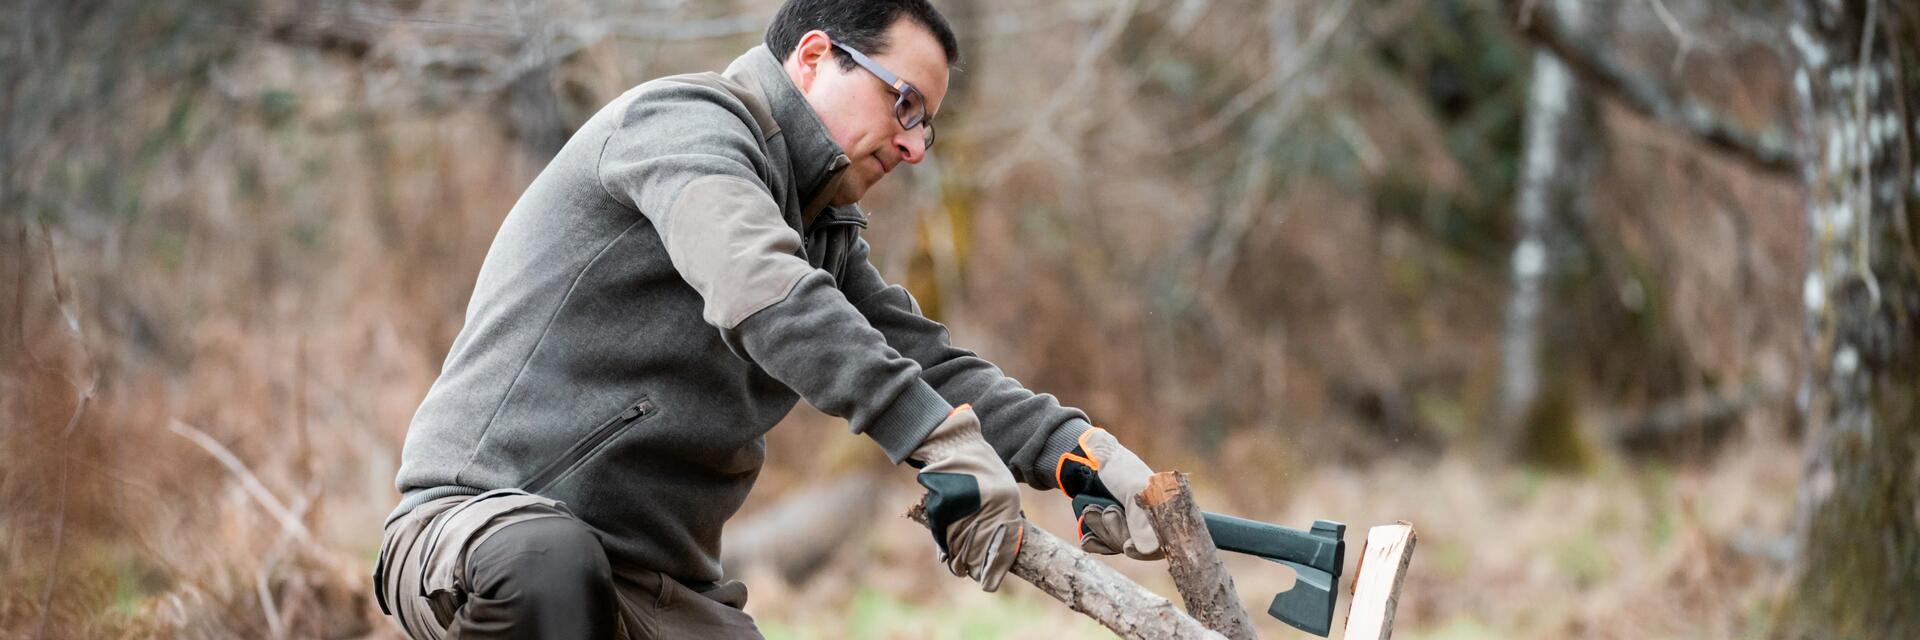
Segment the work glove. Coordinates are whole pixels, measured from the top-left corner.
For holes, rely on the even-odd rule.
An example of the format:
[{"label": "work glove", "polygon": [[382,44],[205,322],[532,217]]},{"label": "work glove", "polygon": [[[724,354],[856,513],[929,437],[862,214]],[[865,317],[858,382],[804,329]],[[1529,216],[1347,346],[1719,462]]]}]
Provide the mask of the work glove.
[{"label": "work glove", "polygon": [[951,412],[909,457],[908,463],[920,469],[917,481],[928,490],[925,503],[927,522],[940,551],[940,558],[954,575],[968,577],[978,582],[986,592],[995,592],[1004,576],[1011,567],[1023,540],[1024,522],[1019,505],[1019,493],[1010,470],[982,436],[977,417],[969,405],[962,405]]},{"label": "work glove", "polygon": [[1153,472],[1139,457],[1123,446],[1104,429],[1090,428],[1078,437],[1079,446],[1061,455],[1056,468],[1056,482],[1070,499],[1085,494],[1114,501],[1120,506],[1089,505],[1079,515],[1082,549],[1091,553],[1111,555],[1121,553],[1138,560],[1156,560],[1164,555],[1145,509],[1136,504],[1135,499],[1146,487]]}]

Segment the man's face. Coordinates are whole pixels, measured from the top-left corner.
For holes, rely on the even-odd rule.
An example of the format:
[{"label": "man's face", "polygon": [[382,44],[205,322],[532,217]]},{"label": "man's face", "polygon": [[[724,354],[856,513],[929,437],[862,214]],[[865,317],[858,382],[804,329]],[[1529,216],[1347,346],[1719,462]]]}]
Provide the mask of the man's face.
[{"label": "man's face", "polygon": [[[893,107],[899,94],[868,70],[858,65],[843,70],[832,53],[831,37],[820,30],[807,33],[784,61],[788,73],[827,128],[830,136],[852,161],[831,202],[837,206],[856,202],[878,181],[901,163],[916,164],[925,158],[927,126],[903,129]],[[943,50],[929,31],[905,17],[890,26],[887,50],[883,53],[865,52],[872,60],[910,84],[925,97],[929,117],[937,113],[948,86],[948,70]]]}]

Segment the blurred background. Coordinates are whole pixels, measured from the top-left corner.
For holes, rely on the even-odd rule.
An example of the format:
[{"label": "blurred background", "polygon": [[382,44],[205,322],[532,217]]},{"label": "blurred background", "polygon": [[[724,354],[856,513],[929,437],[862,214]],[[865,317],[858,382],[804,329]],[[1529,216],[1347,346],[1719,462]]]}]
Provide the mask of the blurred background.
[{"label": "blurred background", "polygon": [[[971,347],[1029,386],[1086,410],[1158,469],[1187,470],[1205,508],[1304,528],[1314,517],[1346,521],[1354,557],[1368,526],[1410,520],[1421,534],[1396,619],[1400,638],[1789,636],[1878,637],[1916,624],[1885,598],[1920,582],[1913,390],[1913,269],[1879,268],[1873,292],[1893,338],[1843,361],[1896,398],[1882,429],[1907,437],[1881,462],[1853,534],[1885,554],[1808,569],[1821,497],[1852,485],[1823,475],[1831,377],[1830,304],[1858,288],[1823,282],[1819,163],[1801,161],[1824,96],[1888,77],[1886,96],[1920,97],[1884,57],[1918,61],[1899,28],[1802,30],[1806,9],[1746,0],[942,0],[965,57],[941,114],[939,152],[868,196],[875,264]],[[667,74],[718,69],[759,41],[775,0],[4,0],[0,5],[0,633],[0,637],[399,638],[372,603],[369,577],[406,427],[456,334],[480,263],[504,214],[576,126],[625,88]],[[899,516],[919,495],[909,475],[839,421],[802,405],[770,434],[769,465],[726,539],[727,567],[753,589],[748,608],[771,638],[1099,638],[1107,632],[1021,582],[991,595],[943,572],[923,529]],[[1275,564],[1231,559],[1228,565],[1256,615],[1293,576]],[[1064,538],[1073,534],[1066,500],[1029,490],[1026,513]],[[1842,170],[1911,159],[1909,116],[1885,122],[1899,155],[1848,154]],[[1863,248],[1906,219],[1909,178],[1889,182],[1901,209],[1857,225]],[[1854,85],[1796,68],[1815,53],[1861,61]],[[1844,14],[1913,28],[1912,10],[1853,0]],[[1109,559],[1142,585],[1175,596],[1161,565]],[[1304,637],[1268,618],[1263,636]]]}]

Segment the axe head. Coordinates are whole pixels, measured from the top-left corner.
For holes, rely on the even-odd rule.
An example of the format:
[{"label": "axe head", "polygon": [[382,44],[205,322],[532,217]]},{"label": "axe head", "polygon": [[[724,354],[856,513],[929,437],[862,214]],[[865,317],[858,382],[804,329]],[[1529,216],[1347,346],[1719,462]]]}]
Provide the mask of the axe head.
[{"label": "axe head", "polygon": [[[1275,595],[1268,609],[1270,615],[1300,630],[1324,637],[1329,636],[1333,612],[1337,603],[1337,589],[1344,553],[1344,524],[1330,521],[1316,521],[1311,531],[1305,532],[1274,526],[1284,531],[1276,535],[1301,536],[1312,539],[1304,541],[1314,546],[1331,551],[1331,563],[1298,562],[1257,553],[1294,569],[1297,575],[1295,585],[1290,589]],[[1321,568],[1331,564],[1331,569]]]}]

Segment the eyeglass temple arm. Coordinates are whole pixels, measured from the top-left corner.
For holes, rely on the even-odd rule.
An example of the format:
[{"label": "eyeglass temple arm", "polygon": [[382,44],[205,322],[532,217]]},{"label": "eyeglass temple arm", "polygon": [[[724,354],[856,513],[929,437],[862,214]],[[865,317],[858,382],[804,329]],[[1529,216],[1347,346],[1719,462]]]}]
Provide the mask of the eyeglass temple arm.
[{"label": "eyeglass temple arm", "polygon": [[846,53],[854,59],[856,63],[870,71],[887,84],[898,90],[904,91],[903,81],[861,52],[837,42],[832,42],[834,47]]}]

